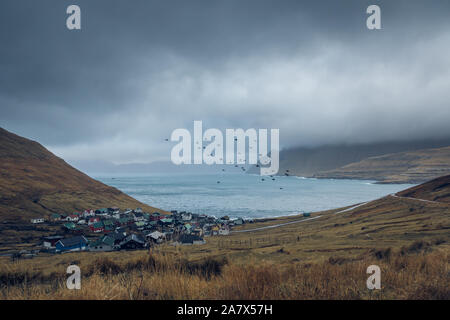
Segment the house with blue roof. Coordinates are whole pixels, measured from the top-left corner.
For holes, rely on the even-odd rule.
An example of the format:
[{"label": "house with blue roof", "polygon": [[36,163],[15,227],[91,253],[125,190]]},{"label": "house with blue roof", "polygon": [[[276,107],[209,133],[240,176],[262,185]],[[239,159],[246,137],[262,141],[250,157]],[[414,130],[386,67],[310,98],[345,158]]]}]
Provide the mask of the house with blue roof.
[{"label": "house with blue roof", "polygon": [[73,237],[59,240],[55,245],[55,252],[59,252],[81,251],[86,250],[88,244],[88,240],[83,236],[77,236]]}]

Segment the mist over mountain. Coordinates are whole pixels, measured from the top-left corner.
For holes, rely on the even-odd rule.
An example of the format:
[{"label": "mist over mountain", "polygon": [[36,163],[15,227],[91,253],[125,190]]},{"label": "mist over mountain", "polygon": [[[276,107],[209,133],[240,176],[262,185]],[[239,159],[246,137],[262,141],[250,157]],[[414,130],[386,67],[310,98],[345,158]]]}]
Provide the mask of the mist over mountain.
[{"label": "mist over mountain", "polygon": [[118,164],[105,160],[79,160],[77,161],[69,161],[72,166],[94,177],[99,176],[108,175],[112,176],[117,175],[140,175],[163,174],[202,174],[227,173],[241,173],[242,171],[241,166],[237,167],[233,165],[208,165],[204,164],[200,165],[176,165],[169,161],[157,161],[149,163],[136,163]]},{"label": "mist over mountain", "polygon": [[420,183],[442,176],[450,174],[450,147],[445,147],[441,148],[434,148],[392,153],[367,158],[358,162],[354,162],[336,169],[322,171],[313,175],[315,178],[340,179],[354,179],[375,180],[381,183]]},{"label": "mist over mountain", "polygon": [[[67,2],[50,0],[27,1],[26,9],[16,0],[2,0],[0,14],[0,126],[40,142],[55,154],[67,160],[105,160],[117,163],[143,163],[168,160],[172,144],[166,140],[176,128],[192,129],[193,121],[202,120],[206,128],[280,128],[280,145],[283,149],[298,146],[326,149],[323,145],[358,144],[396,140],[414,140],[450,136],[450,110],[448,106],[450,75],[450,38],[449,1],[434,1],[432,5],[420,0],[376,1],[382,9],[382,30],[368,30],[366,24],[368,1],[355,0],[339,1],[334,0],[312,1],[284,0],[236,1],[173,0],[169,1],[134,0],[132,5],[125,1],[79,0],[83,18],[81,33],[67,30],[65,23]],[[349,151],[340,156],[342,165]],[[314,169],[313,162],[303,166]],[[325,168],[332,168],[336,159]]]},{"label": "mist over mountain", "polygon": [[[450,138],[444,139],[409,141],[404,141],[364,144],[344,144],[328,145],[317,147],[301,147],[282,150],[280,154],[280,167],[279,174],[283,174],[288,170],[291,175],[310,177],[323,171],[333,170],[346,165],[363,160],[370,157],[379,156],[394,153],[450,146]],[[256,173],[258,169],[253,167],[248,171],[251,173]]]}]

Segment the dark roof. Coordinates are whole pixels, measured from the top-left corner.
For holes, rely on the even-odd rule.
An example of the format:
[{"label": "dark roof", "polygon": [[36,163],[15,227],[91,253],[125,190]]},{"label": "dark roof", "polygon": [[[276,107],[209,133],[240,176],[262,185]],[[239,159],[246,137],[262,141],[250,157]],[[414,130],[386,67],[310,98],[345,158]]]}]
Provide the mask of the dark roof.
[{"label": "dark roof", "polygon": [[113,238],[106,236],[102,238],[100,242],[101,243],[102,243],[112,246],[116,243],[115,242]]},{"label": "dark roof", "polygon": [[134,241],[140,243],[145,244],[145,238],[144,240],[141,236],[134,234],[132,234],[128,236],[121,242],[121,245],[130,241]]},{"label": "dark roof", "polygon": [[125,238],[125,235],[122,233],[114,232],[107,234],[107,237],[109,237],[115,240],[115,241],[117,240],[121,240]]},{"label": "dark roof", "polygon": [[203,238],[200,237],[195,235],[189,235],[183,234],[185,235],[180,236],[179,241],[183,243],[193,243],[195,241],[203,241]]},{"label": "dark roof", "polygon": [[82,244],[86,244],[88,243],[87,239],[83,236],[77,236],[70,238],[62,239],[59,241],[62,245],[68,247],[76,245],[81,243]]},{"label": "dark roof", "polygon": [[94,228],[96,229],[98,228],[102,228],[104,227],[103,222],[99,221],[100,222],[96,222],[91,225],[93,229]]},{"label": "dark roof", "polygon": [[52,236],[47,236],[42,239],[48,240],[51,240],[62,239],[63,237],[64,236],[54,235]]}]

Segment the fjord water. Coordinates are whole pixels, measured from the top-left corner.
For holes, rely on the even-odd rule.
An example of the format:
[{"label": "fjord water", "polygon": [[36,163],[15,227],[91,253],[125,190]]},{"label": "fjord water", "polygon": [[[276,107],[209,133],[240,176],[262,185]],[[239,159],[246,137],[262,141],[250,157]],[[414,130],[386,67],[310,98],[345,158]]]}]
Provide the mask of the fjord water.
[{"label": "fjord water", "polygon": [[97,179],[124,192],[142,202],[168,211],[175,210],[212,215],[218,217],[226,215],[231,217],[256,218],[282,216],[314,211],[325,210],[345,206],[376,199],[412,186],[408,184],[375,184],[370,181],[352,180],[311,179],[290,176],[274,177],[262,177],[258,175],[242,174],[156,174],[148,176],[108,176],[96,176]]}]

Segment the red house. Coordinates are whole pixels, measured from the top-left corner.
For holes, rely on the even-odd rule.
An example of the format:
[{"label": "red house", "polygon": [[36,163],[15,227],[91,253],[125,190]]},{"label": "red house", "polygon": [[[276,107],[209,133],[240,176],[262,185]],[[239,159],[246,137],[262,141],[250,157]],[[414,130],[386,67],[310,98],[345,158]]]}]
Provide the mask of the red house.
[{"label": "red house", "polygon": [[88,221],[88,225],[90,225],[94,224],[98,222],[100,222],[100,218],[98,217],[92,217],[94,218],[90,218]]},{"label": "red house", "polygon": [[104,227],[103,223],[99,222],[98,222],[91,224],[89,227],[92,232],[99,233],[104,231]]}]

